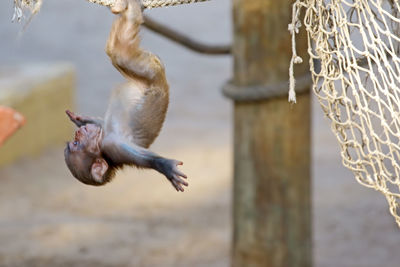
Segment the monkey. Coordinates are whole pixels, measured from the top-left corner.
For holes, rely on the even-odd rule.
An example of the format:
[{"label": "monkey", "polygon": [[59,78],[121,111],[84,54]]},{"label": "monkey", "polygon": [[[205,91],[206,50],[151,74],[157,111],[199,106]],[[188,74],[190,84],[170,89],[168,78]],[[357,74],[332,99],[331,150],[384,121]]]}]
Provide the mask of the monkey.
[{"label": "monkey", "polygon": [[106,46],[106,52],[114,66],[126,79],[125,83],[113,89],[105,115],[103,119],[77,115],[69,110],[66,111],[67,116],[77,127],[74,140],[67,143],[64,154],[66,164],[73,176],[85,184],[97,186],[103,185],[112,180],[117,170],[126,165],[153,169],[165,175],[177,191],[184,191],[183,185],[188,187],[187,176],[176,167],[183,164],[181,161],[165,158],[147,149],[159,134],[165,118],[169,102],[169,86],[167,82],[164,65],[159,58],[148,51],[142,50],[139,46],[140,42],[139,35],[140,26],[143,22],[141,3],[137,0],[120,0],[118,5],[110,10],[118,16],[114,22]]}]

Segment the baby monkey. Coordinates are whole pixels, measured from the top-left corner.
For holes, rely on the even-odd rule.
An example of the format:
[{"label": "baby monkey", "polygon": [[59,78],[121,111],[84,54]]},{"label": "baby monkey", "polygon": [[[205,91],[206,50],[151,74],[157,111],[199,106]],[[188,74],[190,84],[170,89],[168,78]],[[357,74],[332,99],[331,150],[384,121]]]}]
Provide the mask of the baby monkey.
[{"label": "baby monkey", "polygon": [[74,141],[67,143],[64,153],[66,163],[73,176],[85,184],[98,186],[109,182],[115,174],[116,170],[126,165],[136,166],[140,168],[152,168],[165,175],[177,191],[184,191],[183,186],[188,186],[187,182],[181,178],[188,178],[176,166],[184,164],[179,161],[161,157],[147,149],[153,142],[159,133],[165,118],[169,100],[169,89],[163,64],[156,56],[139,48],[139,29],[143,21],[141,5],[138,0],[120,0],[118,5],[110,10],[119,15],[113,25],[107,42],[106,51],[113,64],[127,80],[124,84],[113,90],[110,101],[104,120],[85,116],[80,116],[69,111],[65,111],[70,119],[79,128],[76,132]]}]

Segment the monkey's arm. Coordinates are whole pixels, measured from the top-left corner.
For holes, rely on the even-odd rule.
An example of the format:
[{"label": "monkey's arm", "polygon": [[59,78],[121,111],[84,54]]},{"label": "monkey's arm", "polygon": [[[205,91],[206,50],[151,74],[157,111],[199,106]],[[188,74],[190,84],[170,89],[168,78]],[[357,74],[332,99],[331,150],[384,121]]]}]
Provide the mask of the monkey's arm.
[{"label": "monkey's arm", "polygon": [[104,122],[103,121],[101,118],[95,118],[87,116],[76,115],[76,114],[68,110],[66,110],[66,113],[72,122],[78,127],[85,126],[83,125],[90,124],[95,124],[101,127],[103,127]]},{"label": "monkey's arm", "polygon": [[143,22],[142,10],[139,0],[128,0],[127,3],[128,7],[122,12],[113,24],[106,46],[106,52],[109,56],[113,64],[122,74],[128,78],[136,79],[138,78],[147,80],[148,82],[152,82],[166,76],[165,73],[164,67],[158,57],[148,51],[143,50],[139,47],[140,43],[140,39],[139,34],[140,26]]},{"label": "monkey's arm", "polygon": [[116,163],[119,164],[124,164],[135,165],[144,168],[151,168],[165,175],[168,180],[170,181],[177,191],[184,191],[183,186],[188,186],[188,183],[181,178],[187,178],[187,176],[177,168],[178,165],[182,165],[183,163],[176,160],[164,158],[142,147],[126,142],[115,136],[111,135],[103,139],[102,151]]}]

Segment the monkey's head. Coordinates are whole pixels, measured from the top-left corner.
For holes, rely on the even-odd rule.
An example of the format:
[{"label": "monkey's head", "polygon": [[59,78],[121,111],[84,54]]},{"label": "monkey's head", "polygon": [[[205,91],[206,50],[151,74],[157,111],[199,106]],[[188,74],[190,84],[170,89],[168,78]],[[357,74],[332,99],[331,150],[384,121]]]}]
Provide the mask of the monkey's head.
[{"label": "monkey's head", "polygon": [[114,173],[114,168],[109,167],[109,164],[102,154],[101,147],[103,136],[103,132],[100,126],[93,124],[87,124],[76,130],[74,141],[68,142],[64,152],[65,160],[66,164],[74,177],[85,184],[98,186],[106,183],[111,180]]}]

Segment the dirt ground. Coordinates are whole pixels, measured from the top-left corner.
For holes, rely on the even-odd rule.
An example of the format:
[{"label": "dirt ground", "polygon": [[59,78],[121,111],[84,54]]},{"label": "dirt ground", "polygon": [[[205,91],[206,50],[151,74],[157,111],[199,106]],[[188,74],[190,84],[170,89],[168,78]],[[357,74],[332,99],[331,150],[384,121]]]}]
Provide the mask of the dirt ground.
[{"label": "dirt ground", "polygon": [[[227,57],[199,56],[147,31],[143,31],[143,45],[158,54],[164,61],[171,87],[171,103],[168,117],[160,137],[151,149],[163,155],[185,161],[182,169],[189,177],[190,186],[185,193],[177,193],[163,177],[153,171],[126,169],[109,185],[99,188],[87,187],[74,180],[65,167],[61,147],[50,148],[36,158],[25,158],[10,166],[0,169],[0,266],[219,266],[229,266],[232,159],[231,104],[221,96],[220,86],[231,77],[231,60]],[[315,267],[354,267],[399,266],[400,232],[389,212],[385,199],[379,193],[359,186],[350,172],[341,166],[339,151],[327,121],[322,117],[318,105],[313,103],[313,242]],[[27,62],[68,61],[76,65],[78,78],[78,107],[80,112],[95,115],[103,115],[110,89],[122,79],[108,62],[103,50],[112,18],[106,9],[81,1],[45,1],[42,11],[35,19],[21,38],[17,38],[19,26],[10,23],[12,0],[0,2],[0,34],[1,38],[0,65],[15,65]],[[230,7],[228,0],[220,0],[191,6],[150,10],[150,15],[199,39],[212,43],[225,43],[231,40]]]}]

